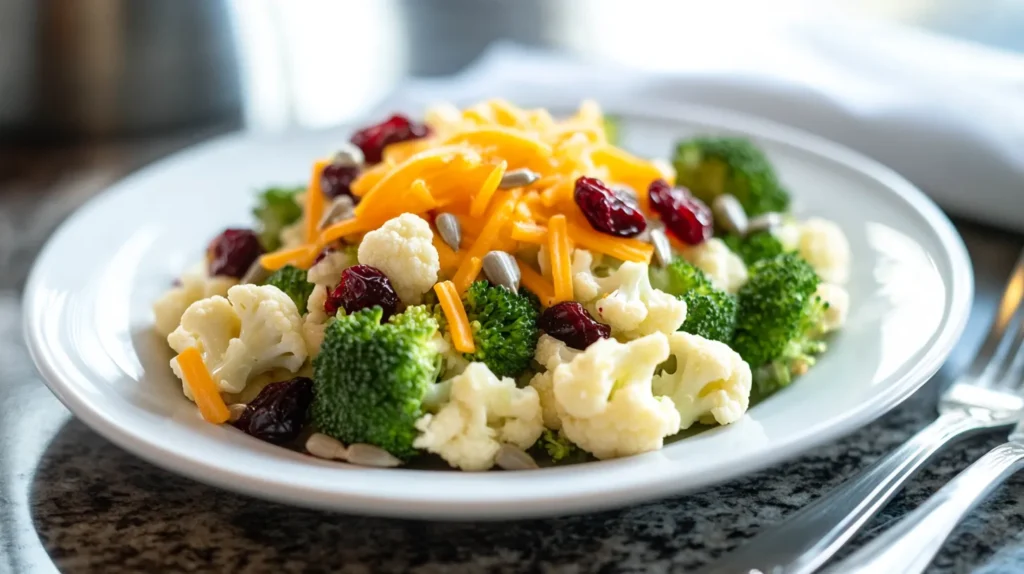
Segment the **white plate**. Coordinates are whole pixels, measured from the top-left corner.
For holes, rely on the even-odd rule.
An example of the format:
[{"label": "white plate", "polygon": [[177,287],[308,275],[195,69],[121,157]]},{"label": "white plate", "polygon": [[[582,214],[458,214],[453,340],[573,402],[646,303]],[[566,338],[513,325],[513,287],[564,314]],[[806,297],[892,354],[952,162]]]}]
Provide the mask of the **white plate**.
[{"label": "white plate", "polygon": [[34,359],[53,392],[80,419],[116,444],[160,466],[210,484],[264,498],[311,507],[399,517],[496,519],[592,511],[685,492],[772,465],[862,426],[906,398],[938,369],[963,330],[972,298],[973,280],[966,250],[948,219],[920,192],[890,170],[834,144],[765,122],[707,109],[646,107],[625,117],[623,145],[642,155],[665,156],[673,140],[701,129],[751,134],[765,147],[797,199],[799,212],[836,219],[849,236],[854,258],[850,322],[811,374],[750,411],[743,421],[689,438],[642,456],[527,472],[466,473],[399,469],[368,469],[327,462],[257,441],[229,427],[203,423],[167,366],[172,353],[151,330],[151,303],[185,267],[201,257],[206,241],[227,225],[249,225],[253,191],[268,184],[303,182],[313,159],[347,137],[348,131],[295,134],[270,138],[226,137],[171,157],[125,179],[80,210],[55,233],[35,264],[25,295],[25,334]]}]

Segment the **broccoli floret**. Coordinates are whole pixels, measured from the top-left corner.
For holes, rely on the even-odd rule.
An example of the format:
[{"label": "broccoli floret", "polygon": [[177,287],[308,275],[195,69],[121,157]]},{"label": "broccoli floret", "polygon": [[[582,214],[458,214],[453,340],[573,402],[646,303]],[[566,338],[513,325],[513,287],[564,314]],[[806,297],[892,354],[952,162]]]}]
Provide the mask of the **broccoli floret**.
[{"label": "broccoli floret", "polygon": [[285,227],[294,223],[302,217],[302,208],[296,200],[297,195],[303,192],[305,188],[300,186],[298,187],[271,187],[260,193],[258,202],[253,212],[259,223],[259,239],[265,250],[270,251],[277,250],[281,246],[280,234]]},{"label": "broccoli floret", "polygon": [[821,323],[828,305],[815,294],[820,280],[808,263],[795,254],[788,253],[762,260],[750,267],[748,282],[739,290],[737,322],[732,347],[759,373],[758,384],[762,397],[790,383],[793,374],[800,374],[814,363],[814,356],[824,351],[827,345],[819,339],[822,334]]},{"label": "broccoli floret", "polygon": [[434,390],[440,362],[436,334],[439,325],[425,306],[415,306],[381,324],[382,309],[375,307],[339,317],[327,327],[320,353],[313,361],[315,398],[311,409],[312,419],[318,430],[345,443],[369,443],[383,448],[399,458],[409,458],[416,452],[412,445],[417,433],[415,423],[424,413],[424,403],[429,401]]},{"label": "broccoli floret", "polygon": [[768,212],[783,212],[788,209],[790,200],[789,194],[782,186],[772,166],[763,152],[748,139],[737,137],[702,136],[677,142],[672,162],[677,172],[676,183],[688,187],[695,196],[709,204],[717,195],[728,193],[736,197],[748,215],[753,216]]},{"label": "broccoli floret", "polygon": [[688,292],[681,297],[687,304],[687,313],[686,318],[679,330],[711,340],[719,341],[727,344],[731,342],[734,332],[738,305],[735,297],[723,291],[712,289],[704,292],[694,290]]},{"label": "broccoli floret", "polygon": [[268,285],[273,285],[289,296],[295,303],[300,315],[304,315],[307,311],[307,303],[315,285],[307,281],[307,272],[291,265],[287,265],[270,275],[263,284]]},{"label": "broccoli floret", "polygon": [[687,313],[686,318],[680,330],[712,340],[729,343],[733,336],[737,311],[737,303],[735,297],[724,291],[715,288],[703,271],[681,258],[677,257],[667,266],[660,269],[650,269],[652,285],[687,302]]},{"label": "broccoli floret", "polygon": [[544,429],[540,442],[545,450],[554,462],[559,462],[573,454],[578,447],[567,438],[563,432],[554,432],[549,429]]},{"label": "broccoli floret", "polygon": [[743,237],[733,234],[726,235],[723,240],[730,249],[741,257],[746,265],[750,266],[758,261],[771,258],[787,251],[779,239],[769,231],[759,231]]},{"label": "broccoli floret", "polygon": [[534,298],[514,293],[502,287],[494,286],[486,281],[477,281],[470,286],[462,299],[472,328],[476,351],[464,355],[468,360],[484,362],[498,377],[516,377],[529,367],[539,336],[537,325],[538,313]]}]

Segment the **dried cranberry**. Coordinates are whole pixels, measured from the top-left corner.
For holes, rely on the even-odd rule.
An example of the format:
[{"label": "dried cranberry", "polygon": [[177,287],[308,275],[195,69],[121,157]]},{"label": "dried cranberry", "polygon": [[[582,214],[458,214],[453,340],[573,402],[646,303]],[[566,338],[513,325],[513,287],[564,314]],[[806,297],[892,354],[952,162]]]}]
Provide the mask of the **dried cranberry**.
[{"label": "dried cranberry", "polygon": [[363,153],[365,162],[369,164],[381,162],[383,149],[390,144],[426,137],[430,132],[429,127],[412,121],[403,115],[395,114],[382,123],[362,129],[354,134],[350,141],[355,145],[360,148]]},{"label": "dried cranberry", "polygon": [[329,246],[320,251],[320,252],[315,258],[312,265],[315,265],[325,259],[327,255],[335,251],[336,250],[332,247]]},{"label": "dried cranberry", "polygon": [[572,301],[555,304],[544,311],[538,321],[538,327],[549,335],[564,342],[571,347],[582,350],[600,339],[609,338],[611,331],[610,326],[597,322],[580,303]]},{"label": "dried cranberry", "polygon": [[344,308],[347,313],[353,313],[357,311],[379,305],[383,309],[382,321],[385,321],[397,311],[399,299],[390,281],[386,275],[375,267],[364,265],[355,265],[344,270],[338,285],[329,295],[325,303],[325,312],[331,316],[335,315],[340,308]]},{"label": "dried cranberry", "polygon": [[584,176],[577,179],[575,183],[574,199],[588,221],[595,230],[608,234],[621,237],[633,237],[646,230],[646,222],[643,213],[621,199],[600,180]]},{"label": "dried cranberry", "polygon": [[254,400],[248,404],[240,418],[234,423],[235,427],[252,436],[264,441],[276,444],[286,443],[296,438],[307,421],[307,413],[314,396],[312,379],[304,377],[297,377],[290,380],[272,383],[263,388]]},{"label": "dried cranberry", "polygon": [[332,163],[325,166],[321,175],[321,188],[325,197],[332,199],[342,195],[346,195],[352,198],[354,203],[358,203],[358,199],[352,193],[350,187],[352,182],[360,175],[360,169],[356,166]]},{"label": "dried cranberry", "polygon": [[264,251],[258,237],[251,229],[227,229],[215,238],[209,245],[207,249],[208,274],[212,276],[220,275],[241,278],[256,259],[262,255]]},{"label": "dried cranberry", "polygon": [[705,203],[689,194],[685,188],[672,188],[665,180],[659,179],[653,181],[649,186],[648,192],[651,206],[658,213],[669,232],[686,244],[695,245],[702,243],[713,236],[713,213]]}]

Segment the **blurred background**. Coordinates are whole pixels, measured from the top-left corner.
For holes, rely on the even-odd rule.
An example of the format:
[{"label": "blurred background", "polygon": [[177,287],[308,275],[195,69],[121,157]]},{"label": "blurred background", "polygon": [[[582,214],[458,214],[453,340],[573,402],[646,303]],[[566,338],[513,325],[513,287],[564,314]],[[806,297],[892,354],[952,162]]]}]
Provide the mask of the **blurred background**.
[{"label": "blurred background", "polygon": [[746,30],[785,21],[815,19],[821,23],[860,20],[899,24],[1008,51],[1024,51],[1024,0],[788,0],[737,2],[673,0],[74,0],[0,0],[0,141],[7,147],[150,136],[197,128],[278,130],[298,127],[319,128],[343,122],[366,111],[408,77],[436,77],[457,73],[497,39],[550,48],[590,60],[606,61],[659,72],[687,68],[703,54],[674,49],[680,38],[706,33],[708,52],[743,46]]}]

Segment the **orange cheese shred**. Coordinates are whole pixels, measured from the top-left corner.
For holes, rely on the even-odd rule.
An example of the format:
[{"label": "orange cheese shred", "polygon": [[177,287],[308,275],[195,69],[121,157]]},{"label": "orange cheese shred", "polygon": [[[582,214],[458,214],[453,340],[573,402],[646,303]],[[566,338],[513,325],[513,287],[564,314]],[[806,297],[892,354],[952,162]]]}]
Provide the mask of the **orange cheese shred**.
[{"label": "orange cheese shred", "polygon": [[573,299],[573,286],[571,273],[570,250],[571,250],[566,218],[562,213],[550,218],[548,224],[548,251],[553,283],[555,302],[569,301]]},{"label": "orange cheese shred", "polygon": [[290,264],[298,264],[307,260],[313,251],[313,258],[319,250],[315,244],[307,244],[298,247],[280,250],[262,255],[260,259],[260,265],[267,270],[274,271],[278,270]]},{"label": "orange cheese shred", "polygon": [[497,190],[507,168],[507,162],[503,160],[496,166],[493,169],[487,177],[482,186],[474,196],[470,205],[470,215],[473,217],[480,217],[485,214],[490,201]]},{"label": "orange cheese shred", "polygon": [[228,408],[220,394],[219,390],[209,371],[203,361],[199,350],[195,347],[189,347],[179,354],[176,358],[184,380],[192,394],[203,418],[208,422],[215,424],[221,424],[227,421],[230,416]]},{"label": "orange cheese shred", "polygon": [[315,162],[309,185],[306,192],[305,218],[306,234],[306,242],[313,242],[319,235],[319,225],[324,213],[325,203],[324,197],[321,186],[323,169],[329,164],[326,160],[319,160]]},{"label": "orange cheese shred", "polygon": [[372,229],[367,220],[352,218],[331,225],[325,228],[321,233],[318,240],[319,244],[324,245],[342,238]]},{"label": "orange cheese shred", "polygon": [[[482,268],[482,261],[480,257],[470,256],[464,261],[468,262],[467,271],[463,273],[458,273],[453,277],[452,281],[459,294],[464,293],[476,279]],[[462,271],[461,266],[458,271]]]},{"label": "orange cheese shred", "polygon": [[499,196],[490,216],[481,230],[478,236],[467,251],[453,279],[455,285],[464,284],[468,285],[476,276],[480,269],[473,270],[472,258],[482,259],[496,242],[503,227],[510,218],[518,196],[508,192],[504,192]]},{"label": "orange cheese shred", "polygon": [[395,164],[386,160],[362,172],[359,177],[350,184],[350,189],[356,197],[362,197],[394,169]]},{"label": "orange cheese shred", "polygon": [[511,238],[517,241],[533,244],[542,244],[546,242],[548,233],[547,228],[530,223],[522,222],[517,222],[513,224]]},{"label": "orange cheese shred", "polygon": [[568,223],[567,228],[569,237],[581,248],[611,256],[624,261],[644,262],[649,263],[654,251],[653,246],[640,240],[628,238],[614,237],[574,223]]},{"label": "orange cheese shred", "polygon": [[438,252],[441,274],[445,277],[451,277],[458,268],[460,261],[458,254],[455,252],[442,240],[436,231],[432,238],[432,244]]},{"label": "orange cheese shred", "polygon": [[472,334],[472,330],[464,307],[460,297],[455,287],[451,281],[444,281],[435,284],[434,289],[446,318],[450,330],[453,346],[459,351],[465,353],[475,352],[475,345]]},{"label": "orange cheese shred", "polygon": [[521,280],[521,284],[535,294],[539,299],[542,305],[546,307],[552,306],[555,302],[554,290],[551,284],[542,275],[520,259],[516,258],[520,270]]}]

